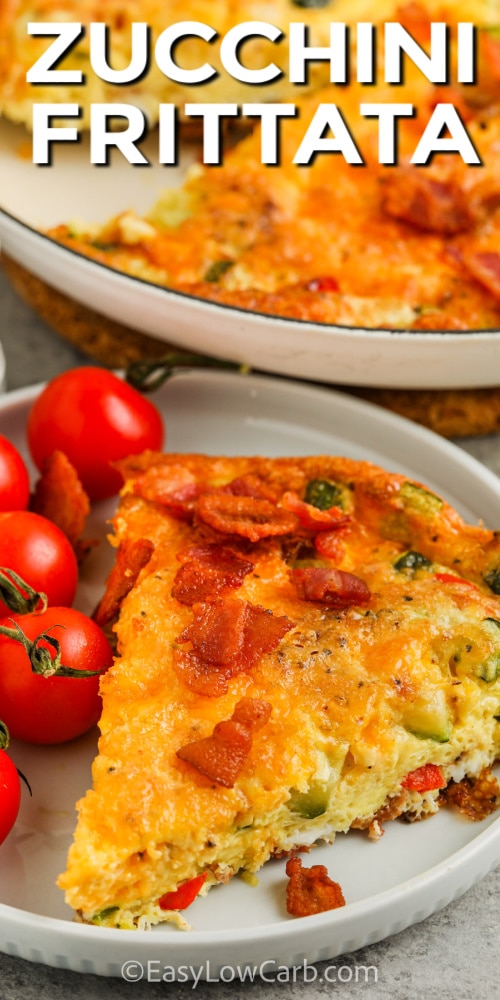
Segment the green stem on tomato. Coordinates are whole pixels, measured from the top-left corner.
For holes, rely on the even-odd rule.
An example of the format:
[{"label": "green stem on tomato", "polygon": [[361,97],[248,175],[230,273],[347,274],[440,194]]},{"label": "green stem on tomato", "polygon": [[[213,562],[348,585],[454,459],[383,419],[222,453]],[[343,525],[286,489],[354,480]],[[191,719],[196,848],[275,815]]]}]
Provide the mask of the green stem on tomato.
[{"label": "green stem on tomato", "polygon": [[7,567],[0,567],[0,599],[12,612],[23,615],[37,611],[42,612],[46,610],[48,602],[47,597],[44,593],[36,591],[14,571]]},{"label": "green stem on tomato", "polygon": [[[0,750],[3,751],[7,749],[10,741],[10,737],[9,730],[4,722],[0,720]],[[16,769],[20,779],[24,782],[29,792],[30,796],[32,796],[32,791],[31,786],[27,778],[21,770],[16,767]]]},{"label": "green stem on tomato", "polygon": [[[0,626],[0,634],[23,645],[30,661],[32,672],[43,677],[51,677],[55,676],[81,678],[99,675],[103,671],[99,670],[90,671],[78,669],[65,666],[61,661],[61,651],[59,641],[49,634],[49,630],[41,633],[32,641],[26,636],[19,624],[10,619],[14,628]],[[51,651],[38,644],[43,641],[54,649],[54,656]],[[66,628],[61,625],[57,625],[50,628]]]},{"label": "green stem on tomato", "polygon": [[9,734],[8,728],[4,722],[0,720],[0,750],[6,750],[9,744],[10,739]]},{"label": "green stem on tomato", "polygon": [[158,359],[137,361],[130,364],[126,372],[126,381],[136,389],[146,393],[160,388],[179,368],[191,367],[202,368],[213,368],[230,370],[246,374],[249,370],[248,366],[239,363],[217,359],[194,353],[173,350],[168,352]]}]

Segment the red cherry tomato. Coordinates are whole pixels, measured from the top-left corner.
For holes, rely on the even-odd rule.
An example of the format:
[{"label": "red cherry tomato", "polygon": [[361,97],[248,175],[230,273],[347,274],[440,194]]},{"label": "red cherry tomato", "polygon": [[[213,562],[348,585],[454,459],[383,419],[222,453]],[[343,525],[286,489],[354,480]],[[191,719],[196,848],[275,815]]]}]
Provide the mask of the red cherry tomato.
[{"label": "red cherry tomato", "polygon": [[[100,715],[99,676],[76,677],[44,676],[33,672],[28,654],[24,646],[11,638],[0,634],[0,701],[2,717],[12,737],[39,744],[48,744],[65,742],[87,731],[98,721]],[[24,615],[13,615],[0,621],[0,627],[12,628],[16,621],[29,640],[33,641],[42,633],[47,633],[60,644],[60,659],[63,666],[80,671],[104,671],[111,665],[113,658],[112,650],[102,630],[91,619],[74,609],[53,606],[44,612]],[[44,640],[40,640],[39,647],[49,651],[53,660],[55,650]]]},{"label": "red cherry tomato", "polygon": [[8,755],[4,750],[0,750],[0,845],[4,841],[15,823],[19,810],[21,798],[21,790],[20,779],[14,764]]},{"label": "red cherry tomato", "polygon": [[[58,527],[44,517],[28,511],[0,513],[0,566],[13,570],[35,590],[46,594],[50,605],[71,605],[74,599],[78,580],[78,567],[75,555],[68,540]],[[8,614],[9,610],[4,603],[0,601],[0,615]]]},{"label": "red cherry tomato", "polygon": [[122,476],[110,466],[112,462],[147,449],[158,450],[162,447],[164,432],[162,418],[156,407],[138,392],[109,371],[95,367],[82,367],[65,372],[49,382],[32,407],[28,422],[28,442],[32,456],[39,469],[45,459],[56,449],[64,452],[75,468],[91,500],[98,500],[113,495],[121,488]]},{"label": "red cherry tomato", "polygon": [[29,479],[27,470],[21,455],[8,439],[0,434],[0,511],[26,510],[29,500]]}]

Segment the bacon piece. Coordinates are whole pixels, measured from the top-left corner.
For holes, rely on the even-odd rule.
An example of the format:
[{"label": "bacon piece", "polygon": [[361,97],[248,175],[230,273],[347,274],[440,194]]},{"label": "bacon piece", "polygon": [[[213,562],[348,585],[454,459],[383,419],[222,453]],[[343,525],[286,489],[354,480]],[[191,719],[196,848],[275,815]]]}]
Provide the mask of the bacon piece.
[{"label": "bacon piece", "polygon": [[385,178],[382,196],[382,207],[387,214],[410,224],[419,229],[438,233],[451,234],[466,231],[473,227],[476,221],[468,203],[466,195],[456,184],[439,181],[429,176],[426,172],[414,167],[400,167]]},{"label": "bacon piece", "polygon": [[55,450],[43,463],[41,476],[36,484],[30,505],[32,511],[46,518],[56,525],[65,534],[80,560],[88,551],[92,543],[81,541],[90,508],[90,501],[71,462],[63,452]]},{"label": "bacon piece", "polygon": [[135,479],[133,485],[133,492],[147,501],[158,503],[168,508],[173,515],[189,521],[195,509],[195,502],[200,488],[195,476],[187,469],[179,465],[171,465],[169,466],[153,466]]},{"label": "bacon piece", "polygon": [[204,546],[192,547],[178,554],[177,558],[183,562],[175,577],[171,595],[181,603],[189,605],[199,602],[205,602],[215,599],[224,588],[236,589],[241,586],[244,579],[254,568],[253,563],[240,556],[230,548],[216,544],[211,544]]},{"label": "bacon piece", "polygon": [[241,659],[244,642],[248,603],[235,599],[228,599],[214,604],[198,604],[193,607],[194,621],[183,630],[177,641],[181,643],[191,642],[193,650],[200,659],[206,663],[221,666],[231,666]]},{"label": "bacon piece", "polygon": [[293,514],[277,507],[267,500],[250,497],[220,494],[201,494],[198,503],[198,515],[201,520],[217,531],[227,534],[235,534],[256,542],[264,538],[291,533],[297,528],[298,520]]},{"label": "bacon piece", "polygon": [[290,880],[287,886],[287,910],[291,915],[301,917],[323,912],[345,906],[345,900],[340,885],[329,878],[326,867],[322,865],[314,865],[310,868],[304,868],[301,859],[295,856],[288,860],[286,866],[286,873]]},{"label": "bacon piece", "polygon": [[446,784],[441,768],[437,765],[431,764],[426,764],[408,773],[401,782],[402,788],[412,791],[423,793],[432,790],[444,788]]},{"label": "bacon piece", "polygon": [[371,595],[369,588],[363,580],[354,575],[340,570],[317,567],[291,569],[291,578],[297,589],[299,596],[302,600],[315,601],[336,609],[344,609],[352,605],[368,603]]},{"label": "bacon piece", "polygon": [[150,561],[154,548],[153,542],[146,539],[139,539],[134,541],[125,540],[119,545],[115,564],[107,580],[105,593],[93,616],[95,622],[102,628],[117,619],[122,602],[135,585],[141,571]]},{"label": "bacon piece", "polygon": [[248,474],[236,478],[222,488],[219,492],[236,496],[250,497],[256,499],[263,499],[275,504],[278,498],[277,493],[260,477],[254,474]]},{"label": "bacon piece", "polygon": [[445,801],[456,805],[463,814],[470,820],[479,821],[483,820],[500,807],[500,787],[498,781],[489,768],[484,768],[476,778],[467,777],[458,783],[450,783],[443,793]]},{"label": "bacon piece", "polygon": [[431,20],[428,12],[423,5],[413,0],[400,6],[396,9],[395,19],[421,43],[425,43],[430,41],[431,35],[430,28]]},{"label": "bacon piece", "polygon": [[473,252],[464,251],[462,255],[462,262],[477,281],[485,287],[498,299],[500,299],[500,254],[493,251]]},{"label": "bacon piece", "polygon": [[177,641],[182,643],[190,641],[194,654],[205,663],[223,667],[230,667],[232,675],[250,668],[265,654],[271,652],[294,625],[289,619],[271,614],[261,607],[252,605],[238,598],[228,598],[209,604],[193,605],[194,621],[183,630]]},{"label": "bacon piece", "polygon": [[176,650],[174,656],[174,667],[188,687],[197,693],[216,698],[227,691],[229,679],[241,672],[250,670],[263,655],[272,651],[295,624],[286,618],[272,615],[262,608],[236,598],[225,598],[214,603],[193,605],[194,621],[183,630],[177,641],[181,643],[190,641],[192,648],[188,651]]},{"label": "bacon piece", "polygon": [[322,531],[315,535],[314,544],[316,549],[319,554],[329,559],[340,562],[344,556],[345,552],[345,547],[342,540],[344,536],[344,532],[342,529],[338,530],[334,530]]},{"label": "bacon piece", "polygon": [[252,749],[253,736],[265,725],[271,715],[272,707],[269,703],[258,699],[244,698],[237,703],[230,719],[217,723],[211,736],[190,743],[180,748],[177,752],[178,757],[192,766],[211,781],[231,789],[245,765]]},{"label": "bacon piece", "polygon": [[229,666],[221,667],[204,662],[192,652],[180,650],[174,650],[173,665],[176,672],[190,690],[200,695],[208,697],[219,697],[227,693],[229,681],[233,672]]},{"label": "bacon piece", "polygon": [[334,506],[326,510],[322,510],[300,499],[296,493],[290,491],[284,493],[282,500],[282,505],[284,509],[291,512],[297,516],[302,526],[306,528],[317,532],[336,527],[343,527],[351,521],[351,517],[343,513],[340,507]]}]

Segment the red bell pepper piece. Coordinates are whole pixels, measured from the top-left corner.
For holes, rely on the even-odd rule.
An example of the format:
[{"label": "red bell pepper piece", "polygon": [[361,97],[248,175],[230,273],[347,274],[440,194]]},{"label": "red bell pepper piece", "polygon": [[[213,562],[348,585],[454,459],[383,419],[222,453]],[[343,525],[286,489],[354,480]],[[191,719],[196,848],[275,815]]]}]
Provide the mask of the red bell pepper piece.
[{"label": "red bell pepper piece", "polygon": [[456,583],[463,584],[472,588],[477,589],[476,585],[470,581],[466,579],[450,574],[445,573],[434,573],[436,579],[443,583]]},{"label": "red bell pepper piece", "polygon": [[426,764],[408,773],[401,783],[403,788],[411,791],[424,792],[442,788],[447,785],[440,767],[433,764]]},{"label": "red bell pepper piece", "polygon": [[181,910],[187,908],[195,899],[198,895],[207,877],[207,873],[203,873],[183,883],[174,891],[164,894],[158,901],[161,909],[166,910]]}]

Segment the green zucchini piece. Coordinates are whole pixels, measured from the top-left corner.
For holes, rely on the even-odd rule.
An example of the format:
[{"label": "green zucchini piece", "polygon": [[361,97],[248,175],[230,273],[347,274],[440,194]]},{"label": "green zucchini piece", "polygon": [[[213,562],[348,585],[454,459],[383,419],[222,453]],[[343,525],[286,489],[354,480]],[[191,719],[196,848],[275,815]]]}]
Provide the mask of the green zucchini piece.
[{"label": "green zucchini piece", "polygon": [[427,568],[431,566],[432,562],[419,552],[413,550],[409,550],[402,554],[393,565],[397,571],[401,571],[405,569],[409,569],[413,571],[420,568]]},{"label": "green zucchini piece", "polygon": [[111,906],[104,909],[95,914],[92,918],[92,923],[97,924],[105,924],[108,919],[115,913],[119,910],[119,906]]},{"label": "green zucchini piece", "polygon": [[344,505],[345,501],[345,489],[342,485],[332,481],[315,479],[310,481],[306,486],[305,501],[320,510],[327,510],[335,506],[345,509]]},{"label": "green zucchini piece", "polygon": [[445,693],[441,690],[437,690],[429,700],[423,698],[417,699],[405,710],[403,718],[403,724],[406,730],[419,739],[429,739],[439,743],[445,743],[449,741],[452,733],[452,723]]},{"label": "green zucchini piece", "polygon": [[223,275],[233,267],[235,262],[227,259],[223,259],[213,263],[208,269],[203,277],[204,282],[217,283]]},{"label": "green zucchini piece", "polygon": [[421,513],[430,516],[437,514],[443,506],[443,500],[427,490],[408,481],[401,486],[400,495],[405,505],[416,510]]},{"label": "green zucchini piece", "polygon": [[[492,683],[500,677],[500,649],[490,654],[483,663],[479,664],[475,671],[476,676],[488,683]],[[484,625],[489,626],[488,630],[493,636],[495,641],[500,644],[500,620],[493,617],[488,617],[482,620]]]},{"label": "green zucchini piece", "polygon": [[479,665],[476,671],[476,675],[481,679],[488,683],[494,683],[500,676],[500,652],[490,655],[483,663]]},{"label": "green zucchini piece", "polygon": [[304,818],[313,819],[324,814],[327,810],[329,802],[329,789],[323,785],[316,783],[312,783],[307,792],[302,793],[295,789],[292,789],[287,805],[291,812],[296,813]]},{"label": "green zucchini piece", "polygon": [[496,595],[500,595],[500,568],[488,573],[484,578],[485,582]]}]

